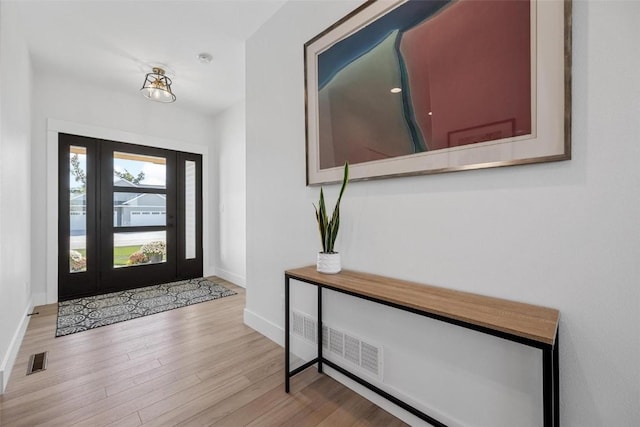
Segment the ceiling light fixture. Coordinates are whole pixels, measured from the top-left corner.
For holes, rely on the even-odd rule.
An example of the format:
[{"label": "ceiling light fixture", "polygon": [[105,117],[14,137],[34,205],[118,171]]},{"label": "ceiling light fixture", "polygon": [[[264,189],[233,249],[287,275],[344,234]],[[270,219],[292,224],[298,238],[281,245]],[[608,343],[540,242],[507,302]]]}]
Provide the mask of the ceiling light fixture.
[{"label": "ceiling light fixture", "polygon": [[140,90],[145,97],[151,100],[159,102],[168,103],[174,102],[176,98],[171,89],[172,82],[170,78],[166,77],[164,69],[158,67],[154,67],[151,73],[146,74],[145,80],[141,89]]}]

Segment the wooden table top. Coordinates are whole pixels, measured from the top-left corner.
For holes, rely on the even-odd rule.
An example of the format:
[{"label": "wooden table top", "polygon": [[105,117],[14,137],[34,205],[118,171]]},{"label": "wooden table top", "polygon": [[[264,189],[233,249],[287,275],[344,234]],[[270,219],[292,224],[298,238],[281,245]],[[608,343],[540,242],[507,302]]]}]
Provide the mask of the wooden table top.
[{"label": "wooden table top", "polygon": [[337,274],[327,274],[317,273],[315,265],[285,271],[290,277],[309,281],[347,292],[387,302],[502,332],[547,344],[554,345],[559,319],[559,311],[555,309],[443,288],[365,273],[344,270]]}]

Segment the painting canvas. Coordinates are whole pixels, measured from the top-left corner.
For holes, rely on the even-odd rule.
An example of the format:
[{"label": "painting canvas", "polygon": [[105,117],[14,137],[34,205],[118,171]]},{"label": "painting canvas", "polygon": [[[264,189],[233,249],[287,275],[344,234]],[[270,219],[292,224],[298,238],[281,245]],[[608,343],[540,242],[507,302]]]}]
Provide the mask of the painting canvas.
[{"label": "painting canvas", "polygon": [[352,179],[366,179],[400,175],[429,173],[569,158],[568,119],[565,115],[568,105],[565,56],[567,45],[566,2],[525,0],[408,0],[367,3],[305,45],[307,108],[307,182],[311,184],[337,181],[343,163],[350,162]]}]

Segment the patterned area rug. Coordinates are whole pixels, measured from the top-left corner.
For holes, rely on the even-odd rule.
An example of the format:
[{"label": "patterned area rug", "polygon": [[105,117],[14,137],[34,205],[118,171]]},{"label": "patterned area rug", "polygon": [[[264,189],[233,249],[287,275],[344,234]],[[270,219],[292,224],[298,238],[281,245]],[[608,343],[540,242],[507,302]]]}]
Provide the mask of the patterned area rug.
[{"label": "patterned area rug", "polygon": [[82,298],[66,301],[59,303],[56,337],[67,335],[136,318],[237,294],[221,285],[204,278],[199,278],[152,286],[91,297]]}]

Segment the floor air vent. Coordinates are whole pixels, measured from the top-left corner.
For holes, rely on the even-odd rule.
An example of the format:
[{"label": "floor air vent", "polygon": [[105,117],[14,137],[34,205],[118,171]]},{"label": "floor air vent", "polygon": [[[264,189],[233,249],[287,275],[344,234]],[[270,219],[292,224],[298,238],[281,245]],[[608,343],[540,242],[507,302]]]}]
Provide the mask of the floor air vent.
[{"label": "floor air vent", "polygon": [[[323,324],[322,332],[323,342],[323,348],[333,355],[342,359],[355,366],[363,372],[382,380],[383,365],[382,356],[382,346],[372,344],[350,334],[328,326]],[[316,320],[307,314],[292,310],[292,333],[312,343],[317,343],[316,335],[317,331]]]},{"label": "floor air vent", "polygon": [[27,376],[41,371],[46,370],[47,362],[48,352],[44,352],[31,355],[28,363]]}]

